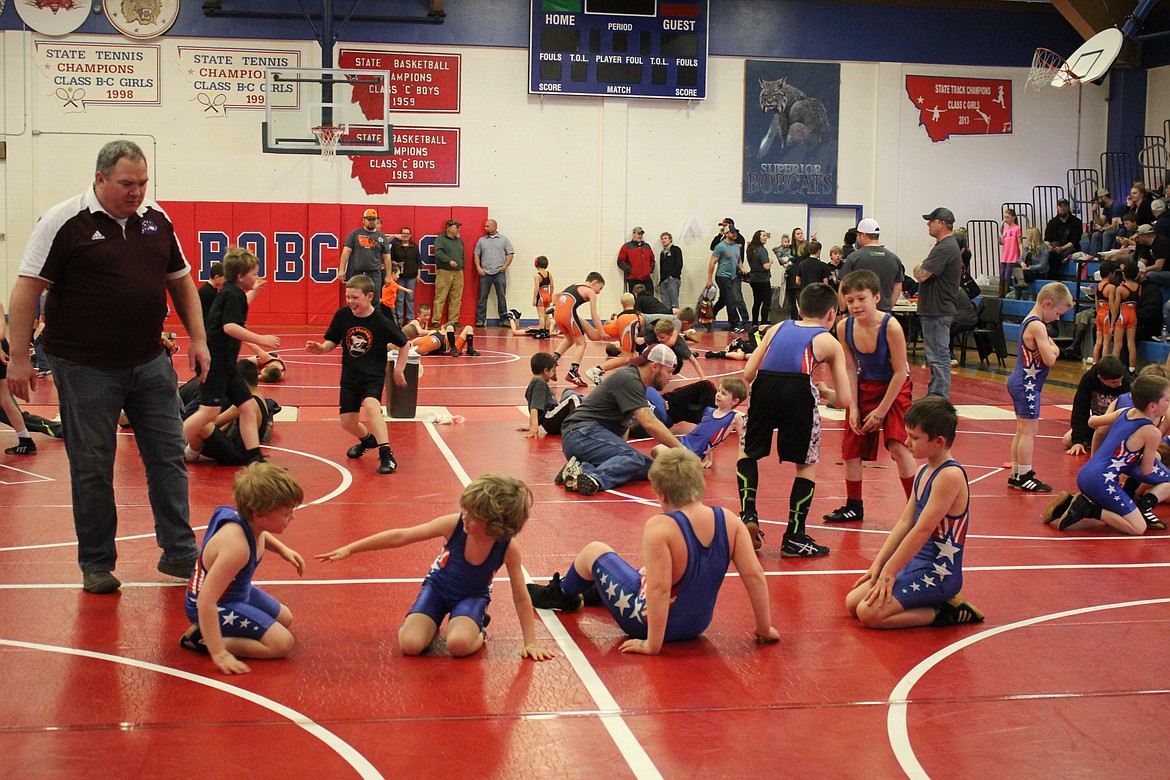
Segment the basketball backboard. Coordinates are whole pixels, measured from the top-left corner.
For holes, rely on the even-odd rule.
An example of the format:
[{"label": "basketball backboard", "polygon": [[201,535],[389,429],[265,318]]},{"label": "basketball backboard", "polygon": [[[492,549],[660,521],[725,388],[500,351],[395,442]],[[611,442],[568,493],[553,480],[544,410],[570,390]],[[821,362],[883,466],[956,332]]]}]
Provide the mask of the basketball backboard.
[{"label": "basketball backboard", "polygon": [[266,100],[263,130],[263,152],[268,153],[321,154],[321,145],[313,129],[325,126],[339,128],[340,140],[336,153],[350,155],[393,154],[393,135],[389,120],[389,71],[304,68],[271,68],[266,70],[265,95],[280,95],[284,100]]},{"label": "basketball backboard", "polygon": [[1103,77],[1119,56],[1124,43],[1124,37],[1120,30],[1112,27],[1098,33],[1092,37],[1067,58],[1065,68],[1056,72],[1052,79],[1051,86],[1059,88],[1075,82],[1083,83],[1094,81]]}]

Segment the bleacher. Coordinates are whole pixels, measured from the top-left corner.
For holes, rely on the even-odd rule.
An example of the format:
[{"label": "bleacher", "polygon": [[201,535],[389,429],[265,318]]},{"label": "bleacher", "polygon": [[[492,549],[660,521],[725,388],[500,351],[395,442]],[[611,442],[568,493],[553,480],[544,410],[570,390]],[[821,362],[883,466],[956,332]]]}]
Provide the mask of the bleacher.
[{"label": "bleacher", "polygon": [[[1023,230],[1035,225],[1043,233],[1048,220],[1056,214],[1056,201],[1061,198],[1069,199],[1072,212],[1088,223],[1096,190],[1102,185],[1124,201],[1133,179],[1140,177],[1152,185],[1170,175],[1170,119],[1163,122],[1164,136],[1138,136],[1135,140],[1135,155],[1114,151],[1100,154],[1100,169],[1068,169],[1065,185],[1038,185],[1033,187],[1030,201],[1001,203],[1001,209],[1012,208]],[[985,278],[993,288],[998,278],[1000,249],[998,239],[1001,223],[997,216],[995,220],[977,219],[966,222],[968,244],[972,254],[971,273],[975,279]],[[1092,299],[1093,277],[1100,265],[1094,261],[1082,264],[1066,263],[1066,271],[1060,279],[1073,293],[1075,307],[1060,318],[1061,339],[1072,339],[1075,313],[1094,305]],[[1025,296],[1033,300],[1007,298],[1003,302],[1003,330],[1010,351],[1014,352],[1018,339],[1021,321],[1033,307],[1036,293],[1051,279],[1033,281],[1025,290]],[[1143,341],[1137,343],[1138,360],[1142,362],[1165,362],[1170,354],[1170,343]],[[1164,299],[1170,299],[1170,290],[1163,289]],[[1082,242],[1082,251],[1088,251],[1087,240]]]}]

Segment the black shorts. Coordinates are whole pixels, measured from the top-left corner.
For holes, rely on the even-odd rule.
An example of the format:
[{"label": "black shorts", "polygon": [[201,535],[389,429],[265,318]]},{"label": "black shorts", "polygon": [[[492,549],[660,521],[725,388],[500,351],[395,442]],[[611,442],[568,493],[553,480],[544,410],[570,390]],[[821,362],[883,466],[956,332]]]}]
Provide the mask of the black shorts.
[{"label": "black shorts", "polygon": [[760,371],[752,384],[743,451],[747,457],[758,460],[771,453],[772,431],[776,431],[778,460],[804,465],[812,465],[818,463],[821,431],[817,392],[808,375]]},{"label": "black shorts", "polygon": [[[0,340],[0,346],[3,350],[4,354],[11,356],[11,355],[8,339]],[[7,375],[7,363],[3,361],[0,361],[0,380],[6,379]]]},{"label": "black shorts", "polygon": [[383,377],[343,382],[340,387],[339,398],[339,412],[343,414],[360,412],[364,398],[372,398],[382,401],[385,379]]},{"label": "black shorts", "polygon": [[230,371],[224,372],[214,371],[209,373],[206,379],[199,387],[199,402],[201,406],[210,406],[222,409],[232,405],[240,406],[251,398],[251,392],[233,364]]},{"label": "black shorts", "polygon": [[242,466],[248,462],[249,457],[237,435],[233,436],[226,434],[219,428],[215,428],[212,433],[204,442],[200,454],[213,460],[220,465],[229,466]]}]

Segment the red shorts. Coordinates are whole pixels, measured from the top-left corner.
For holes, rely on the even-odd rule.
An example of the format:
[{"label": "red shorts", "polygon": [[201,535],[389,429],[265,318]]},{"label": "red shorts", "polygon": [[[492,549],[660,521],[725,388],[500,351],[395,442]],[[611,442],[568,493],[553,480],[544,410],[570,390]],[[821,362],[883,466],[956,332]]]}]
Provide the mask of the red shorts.
[{"label": "red shorts", "polygon": [[[911,403],[911,381],[907,378],[885,417],[880,428],[859,436],[847,425],[845,429],[842,445],[842,457],[846,460],[859,458],[864,461],[875,461],[878,453],[879,433],[884,434],[887,449],[890,442],[906,443],[905,414]],[[860,416],[862,420],[872,411],[879,406],[888,388],[888,382],[859,380],[858,388]]]},{"label": "red shorts", "polygon": [[544,287],[540,287],[534,301],[534,305],[539,309],[539,313],[542,314],[552,305],[552,293],[550,288]]}]

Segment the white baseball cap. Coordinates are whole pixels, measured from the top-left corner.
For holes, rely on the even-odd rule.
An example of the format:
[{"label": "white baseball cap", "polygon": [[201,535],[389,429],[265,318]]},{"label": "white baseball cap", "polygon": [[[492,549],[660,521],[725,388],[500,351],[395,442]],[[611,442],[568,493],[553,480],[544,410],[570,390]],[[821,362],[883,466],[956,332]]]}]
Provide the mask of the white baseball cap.
[{"label": "white baseball cap", "polygon": [[880,234],[880,227],[877,221],[871,218],[864,218],[858,223],[857,228],[858,233],[868,234]]},{"label": "white baseball cap", "polygon": [[676,356],[673,350],[666,345],[660,343],[653,346],[649,349],[631,359],[632,364],[640,366],[649,363],[654,363],[674,369],[677,364]]}]

